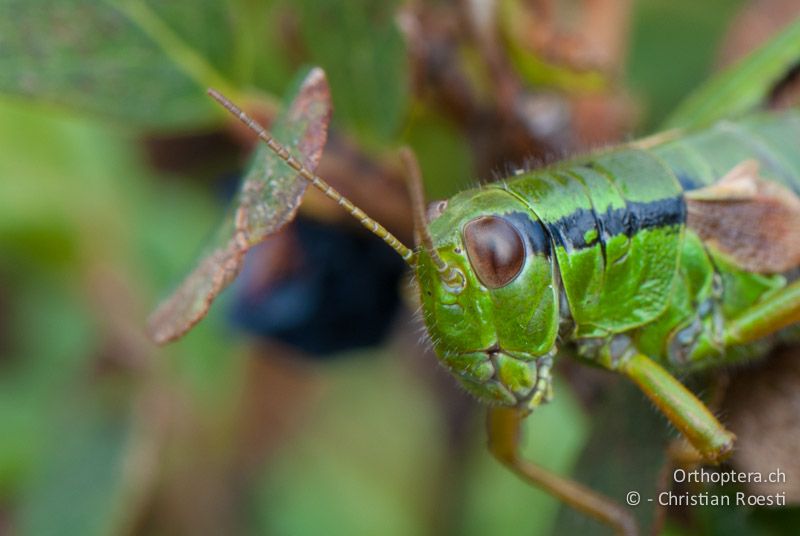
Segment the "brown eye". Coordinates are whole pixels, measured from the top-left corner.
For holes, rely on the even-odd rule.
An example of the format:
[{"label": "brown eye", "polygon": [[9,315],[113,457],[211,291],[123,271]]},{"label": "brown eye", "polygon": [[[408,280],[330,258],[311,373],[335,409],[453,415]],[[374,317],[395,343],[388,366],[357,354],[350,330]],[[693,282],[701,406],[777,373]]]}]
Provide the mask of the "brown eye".
[{"label": "brown eye", "polygon": [[525,259],[525,248],[519,232],[502,217],[484,216],[471,221],[464,226],[464,237],[467,253],[471,264],[475,271],[478,278],[486,287],[494,289],[507,285],[520,273]]}]

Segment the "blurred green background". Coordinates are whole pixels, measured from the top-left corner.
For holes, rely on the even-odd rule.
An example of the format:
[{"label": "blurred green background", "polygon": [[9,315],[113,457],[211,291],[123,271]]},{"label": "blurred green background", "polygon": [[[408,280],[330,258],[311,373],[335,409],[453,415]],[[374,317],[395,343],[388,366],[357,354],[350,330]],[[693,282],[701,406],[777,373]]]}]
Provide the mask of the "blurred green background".
[{"label": "blurred green background", "polygon": [[[496,464],[485,450],[481,408],[456,390],[419,339],[410,304],[402,307],[379,347],[357,348],[316,359],[287,344],[243,332],[230,323],[231,292],[226,292],[207,318],[182,341],[156,349],[142,334],[147,314],[192,265],[225,210],[225,179],[237,176],[247,152],[247,142],[203,93],[211,85],[270,117],[299,69],[316,64],[326,68],[335,102],[333,130],[379,169],[391,168],[392,152],[403,142],[418,150],[431,197],[446,197],[503,167],[503,151],[486,143],[497,124],[530,122],[530,141],[518,151],[542,155],[576,151],[648,131],[719,63],[719,47],[743,1],[650,0],[598,2],[618,15],[602,29],[586,14],[595,2],[560,2],[551,18],[522,2],[504,2],[506,8],[530,10],[532,24],[523,36],[503,17],[488,23],[478,15],[472,32],[464,31],[464,10],[492,10],[493,3],[301,0],[0,0],[0,534],[312,534],[343,535],[608,533],[537,490],[528,488]],[[611,416],[594,415],[565,379],[557,381],[555,401],[530,418],[526,453],[545,466],[569,475],[587,445],[594,446],[593,465],[638,463],[620,485],[650,478],[659,466],[658,446],[617,437],[598,440],[595,426]],[[639,395],[608,400],[616,430],[668,431]],[[536,113],[509,119],[504,85],[491,85],[498,65]],[[731,533],[716,512],[688,525],[670,521],[670,534]],[[607,56],[581,58],[593,29],[612,33]],[[473,103],[445,110],[452,80],[469,85]],[[524,40],[540,30],[552,38],[538,49]],[[525,73],[543,63],[556,75],[533,79]],[[306,210],[307,217],[330,221],[325,206]],[[738,515],[742,535],[762,530]],[[557,44],[570,41],[578,52],[562,55]],[[600,133],[581,127],[600,123],[614,127]],[[477,124],[474,117],[501,117],[501,121]]]}]

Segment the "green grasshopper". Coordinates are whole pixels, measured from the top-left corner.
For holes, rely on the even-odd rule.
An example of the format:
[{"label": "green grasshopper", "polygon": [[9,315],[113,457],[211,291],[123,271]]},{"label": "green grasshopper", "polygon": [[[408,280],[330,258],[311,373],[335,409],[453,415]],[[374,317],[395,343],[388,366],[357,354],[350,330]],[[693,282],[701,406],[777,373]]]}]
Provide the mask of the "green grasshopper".
[{"label": "green grasshopper", "polygon": [[[800,281],[795,277],[800,259],[800,111],[749,113],[800,55],[800,22],[694,96],[672,120],[672,131],[539,169],[520,173],[498,182],[466,191],[425,208],[419,169],[411,151],[401,153],[408,169],[417,247],[410,249],[316,175],[253,120],[218,92],[208,92],[259,136],[300,177],[330,197],[397,252],[414,271],[425,325],[439,359],[466,390],[488,405],[489,448],[496,457],[516,474],[625,535],[638,532],[632,514],[615,502],[579,484],[549,472],[521,458],[518,447],[522,419],[553,396],[551,370],[562,349],[569,348],[580,361],[621,374],[635,383],[686,439],[704,462],[719,463],[731,453],[735,438],[697,397],[672,376],[763,356],[786,329],[800,320]],[[170,303],[155,320],[156,338],[164,341],[181,335],[190,325],[174,333],[158,332],[158,324],[178,307]]]}]

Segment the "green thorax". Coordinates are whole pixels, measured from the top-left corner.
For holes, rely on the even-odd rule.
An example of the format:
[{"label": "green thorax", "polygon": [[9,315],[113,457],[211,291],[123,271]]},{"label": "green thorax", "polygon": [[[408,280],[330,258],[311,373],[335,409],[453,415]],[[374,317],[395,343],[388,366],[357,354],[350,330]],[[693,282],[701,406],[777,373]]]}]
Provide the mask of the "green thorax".
[{"label": "green thorax", "polygon": [[574,331],[568,335],[576,338],[601,337],[626,331],[651,321],[661,314],[667,306],[677,270],[685,211],[680,186],[672,173],[660,160],[641,149],[623,148],[520,177],[509,182],[506,187],[527,203],[550,233]]}]

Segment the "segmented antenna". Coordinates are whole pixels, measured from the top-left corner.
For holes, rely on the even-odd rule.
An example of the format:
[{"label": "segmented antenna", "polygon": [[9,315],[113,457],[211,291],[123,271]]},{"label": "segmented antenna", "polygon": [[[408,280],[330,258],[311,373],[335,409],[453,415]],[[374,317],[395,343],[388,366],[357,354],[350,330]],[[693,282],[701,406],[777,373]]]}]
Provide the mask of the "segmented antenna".
[{"label": "segmented antenna", "polygon": [[262,141],[278,156],[299,174],[325,195],[337,203],[371,232],[379,237],[402,257],[408,264],[412,266],[413,251],[404,245],[384,227],[364,212],[322,179],[310,171],[300,162],[290,154],[289,150],[273,138],[265,129],[219,92],[213,89],[208,89],[207,93],[249,128],[255,132]]},{"label": "segmented antenna", "polygon": [[414,228],[425,250],[431,257],[442,280],[451,287],[458,288],[463,288],[465,281],[463,273],[445,262],[438,253],[434,246],[427,224],[425,214],[425,203],[421,173],[418,162],[413,152],[408,147],[403,147],[399,152],[407,171],[407,181],[411,200]]}]

